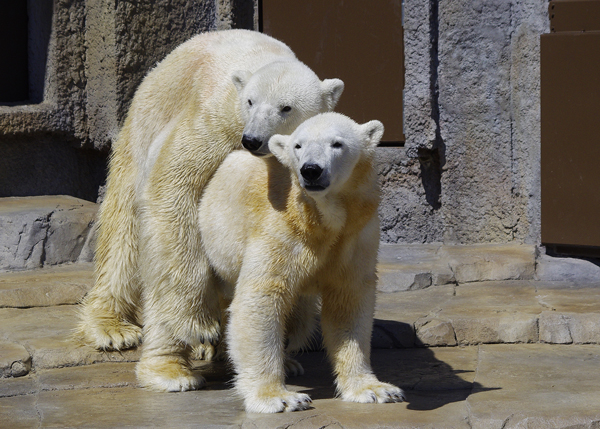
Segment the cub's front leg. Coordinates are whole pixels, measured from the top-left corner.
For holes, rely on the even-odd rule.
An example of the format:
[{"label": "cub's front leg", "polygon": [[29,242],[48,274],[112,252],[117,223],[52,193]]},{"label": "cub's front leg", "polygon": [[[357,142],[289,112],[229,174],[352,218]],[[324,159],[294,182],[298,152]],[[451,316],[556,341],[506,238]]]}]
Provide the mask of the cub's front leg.
[{"label": "cub's front leg", "polygon": [[365,278],[353,270],[349,270],[342,282],[337,281],[327,285],[323,294],[323,299],[321,319],[325,346],[332,361],[336,378],[337,391],[342,400],[354,402],[369,403],[401,402],[405,400],[404,392],[399,388],[391,384],[379,381],[373,373],[370,363],[370,343],[373,319],[375,298],[375,275],[370,278]]},{"label": "cub's front leg", "polygon": [[285,386],[285,361],[284,340],[285,320],[292,306],[292,295],[284,281],[273,279],[262,281],[238,281],[235,297],[230,308],[230,321],[228,331],[229,353],[237,373],[236,388],[243,398],[246,411],[251,412],[271,413],[302,410],[309,408],[312,401],[308,395],[287,390]]}]

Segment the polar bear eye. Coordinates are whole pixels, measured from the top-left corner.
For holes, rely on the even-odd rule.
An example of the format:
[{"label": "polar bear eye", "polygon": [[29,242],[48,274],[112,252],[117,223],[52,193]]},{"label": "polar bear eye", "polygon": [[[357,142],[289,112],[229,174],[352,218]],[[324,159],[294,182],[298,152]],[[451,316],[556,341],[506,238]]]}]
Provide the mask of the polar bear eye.
[{"label": "polar bear eye", "polygon": [[301,149],[301,145],[300,144],[296,144],[295,147],[296,150]]},{"label": "polar bear eye", "polygon": [[249,98],[248,100],[248,105],[251,106],[252,106],[252,102]]},{"label": "polar bear eye", "polygon": [[286,106],[282,108],[281,111],[283,112],[287,112],[291,111],[292,107],[291,109],[291,106]]},{"label": "polar bear eye", "polygon": [[332,144],[333,149],[334,148],[342,148],[343,146],[343,144],[341,142],[337,141]]}]

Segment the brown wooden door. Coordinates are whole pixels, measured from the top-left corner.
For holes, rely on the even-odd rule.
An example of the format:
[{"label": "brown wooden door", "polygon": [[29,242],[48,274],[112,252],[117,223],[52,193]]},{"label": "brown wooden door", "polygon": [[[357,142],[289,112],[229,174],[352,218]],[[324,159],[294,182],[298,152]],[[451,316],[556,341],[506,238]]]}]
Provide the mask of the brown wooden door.
[{"label": "brown wooden door", "polygon": [[402,93],[404,85],[404,72],[402,14],[401,0],[379,0],[372,2],[361,0],[261,0],[261,31],[283,41],[293,49],[298,58],[314,70],[321,79],[337,77],[344,81],[345,89],[336,110],[361,123],[374,119],[382,121],[385,127],[384,141],[399,143],[404,141],[402,125]]},{"label": "brown wooden door", "polygon": [[542,243],[549,245],[557,245],[561,248],[578,247],[573,253],[585,253],[581,246],[600,246],[600,0],[561,0],[550,2],[551,33],[541,36],[541,65],[542,163],[541,167],[542,193]]}]

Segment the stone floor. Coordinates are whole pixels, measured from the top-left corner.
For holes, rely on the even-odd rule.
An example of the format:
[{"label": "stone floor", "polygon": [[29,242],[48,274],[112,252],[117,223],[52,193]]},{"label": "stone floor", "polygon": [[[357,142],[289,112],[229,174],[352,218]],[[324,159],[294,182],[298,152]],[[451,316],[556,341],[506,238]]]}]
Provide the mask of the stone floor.
[{"label": "stone floor", "polygon": [[379,292],[373,340],[372,366],[381,379],[399,385],[407,392],[407,403],[371,405],[347,403],[334,398],[333,380],[323,352],[305,352],[298,357],[307,374],[287,380],[292,388],[310,394],[314,407],[306,411],[273,415],[247,414],[231,389],[231,373],[225,364],[196,362],[208,381],[208,387],[202,391],[166,394],[151,393],[136,386],[134,367],[140,352],[103,353],[79,346],[69,339],[77,319],[77,303],[92,284],[91,264],[82,263],[31,271],[0,273],[0,427],[82,427],[105,428],[111,427],[372,428],[579,428],[596,429],[600,427],[600,277],[591,265],[579,266],[580,261],[555,259],[538,255],[528,247],[501,248],[479,247],[469,256],[466,249],[451,249],[441,246],[408,250],[384,245],[381,257],[382,284]]}]

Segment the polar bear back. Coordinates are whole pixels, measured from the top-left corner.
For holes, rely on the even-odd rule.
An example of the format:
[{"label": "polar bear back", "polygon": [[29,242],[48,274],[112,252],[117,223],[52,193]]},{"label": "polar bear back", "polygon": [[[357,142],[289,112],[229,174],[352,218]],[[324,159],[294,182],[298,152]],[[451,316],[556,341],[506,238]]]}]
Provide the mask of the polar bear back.
[{"label": "polar bear back", "polygon": [[274,61],[296,61],[295,55],[285,44],[263,34],[247,30],[231,30],[199,34],[181,45],[150,71],[140,86],[132,103],[124,129],[124,133],[131,126],[131,139],[122,139],[132,145],[132,155],[138,162],[139,167],[143,167],[151,144],[169,125],[185,116],[188,111],[197,116],[205,113],[214,117],[229,117],[228,121],[240,121],[238,111],[235,107],[235,103],[224,103],[228,98],[237,99],[237,95],[231,76],[235,71],[242,70],[254,72],[263,66]]}]

